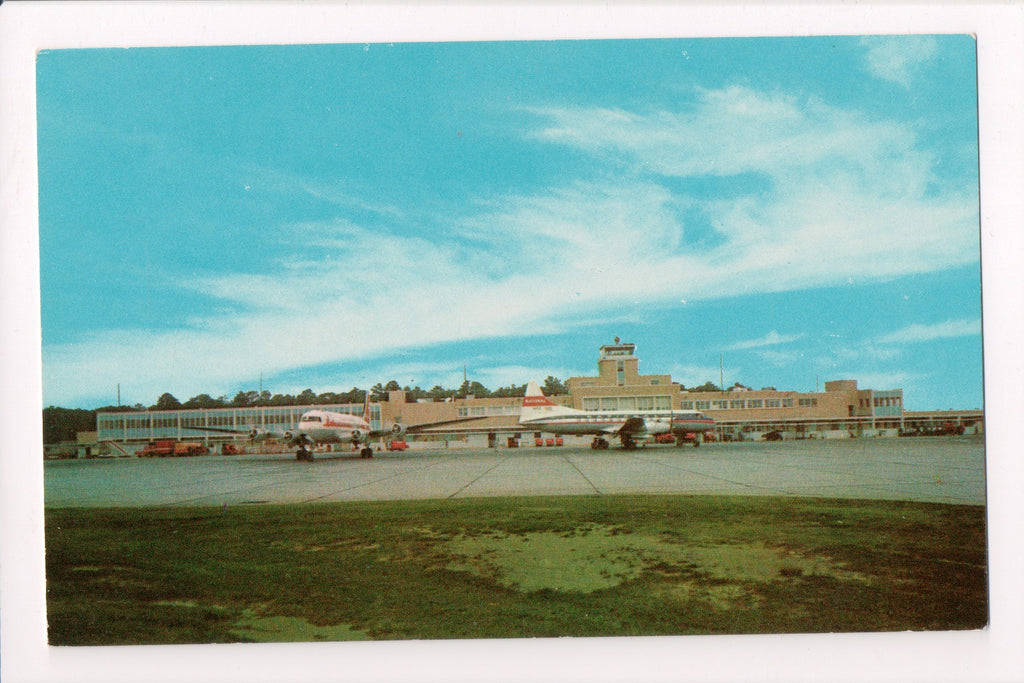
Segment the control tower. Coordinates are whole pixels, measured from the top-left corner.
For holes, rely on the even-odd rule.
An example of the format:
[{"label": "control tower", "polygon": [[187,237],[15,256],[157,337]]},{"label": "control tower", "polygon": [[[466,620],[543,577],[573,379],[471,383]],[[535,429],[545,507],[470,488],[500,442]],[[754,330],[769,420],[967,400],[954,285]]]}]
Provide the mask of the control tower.
[{"label": "control tower", "polygon": [[634,354],[636,345],[631,343],[620,343],[617,337],[614,345],[605,345],[600,347],[600,354],[598,362],[598,372],[603,384],[621,386],[638,384],[638,359]]}]

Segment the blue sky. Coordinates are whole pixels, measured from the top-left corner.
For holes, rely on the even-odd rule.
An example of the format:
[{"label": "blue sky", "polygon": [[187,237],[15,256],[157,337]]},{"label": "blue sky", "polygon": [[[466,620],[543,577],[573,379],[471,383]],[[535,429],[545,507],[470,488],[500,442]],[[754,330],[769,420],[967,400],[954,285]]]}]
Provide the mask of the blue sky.
[{"label": "blue sky", "polygon": [[598,347],[619,336],[638,345],[642,373],[670,374],[687,386],[719,381],[720,359],[726,382],[810,392],[830,379],[857,378],[865,389],[903,388],[908,409],[983,407],[975,43],[968,35],[945,36],[508,42],[51,50],[37,56],[43,395],[46,405],[93,407],[121,401],[150,405],[164,391],[184,400],[201,392],[219,396],[263,386],[274,393],[345,390],[391,380],[423,387],[459,385],[464,371],[490,388],[547,377],[595,374]]}]

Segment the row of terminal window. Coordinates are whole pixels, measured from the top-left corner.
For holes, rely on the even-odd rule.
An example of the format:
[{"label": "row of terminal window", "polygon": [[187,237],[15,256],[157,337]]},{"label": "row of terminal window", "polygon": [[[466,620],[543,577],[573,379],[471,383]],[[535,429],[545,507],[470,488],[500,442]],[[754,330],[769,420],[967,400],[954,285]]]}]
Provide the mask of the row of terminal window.
[{"label": "row of terminal window", "polygon": [[901,397],[874,397],[873,399],[869,398],[859,398],[860,408],[875,407],[897,407],[902,406],[902,401]]},{"label": "row of terminal window", "polygon": [[653,410],[670,410],[672,406],[671,398],[667,396],[636,396],[634,397],[588,397],[583,399],[582,409],[586,411],[592,411]]},{"label": "row of terminal window", "polygon": [[[100,417],[98,427],[102,430],[129,429],[151,429],[169,428],[182,427],[238,427],[254,425],[295,425],[299,420],[300,415],[308,409],[304,407],[286,412],[268,411],[262,415],[255,412],[228,414],[211,413],[206,415],[191,415],[159,414],[139,416],[127,416],[121,415]],[[326,408],[335,412],[362,415],[362,407],[341,406]],[[380,419],[379,407],[371,406],[371,418]]]},{"label": "row of terminal window", "polygon": [[500,405],[498,406],[493,406],[461,407],[457,409],[457,417],[481,417],[488,416],[517,415],[521,414],[519,405]]},{"label": "row of terminal window", "polygon": [[[794,406],[795,399],[791,398],[776,398],[772,399],[739,399],[695,401],[681,401],[681,408],[685,410],[723,410],[728,409],[732,410],[770,408],[790,408]],[[817,398],[802,398],[797,400],[800,407],[817,407]]]}]

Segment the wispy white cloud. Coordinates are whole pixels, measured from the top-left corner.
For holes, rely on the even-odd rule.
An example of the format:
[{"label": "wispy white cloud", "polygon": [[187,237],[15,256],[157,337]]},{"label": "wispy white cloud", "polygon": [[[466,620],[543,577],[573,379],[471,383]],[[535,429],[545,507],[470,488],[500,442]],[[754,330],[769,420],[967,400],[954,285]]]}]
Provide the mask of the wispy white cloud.
[{"label": "wispy white cloud", "polygon": [[932,324],[914,324],[880,337],[877,342],[884,344],[907,344],[927,342],[943,339],[971,336],[979,336],[981,332],[981,319],[951,319],[943,322]]},{"label": "wispy white cloud", "polygon": [[877,119],[861,113],[830,106],[816,99],[734,86],[722,89],[697,91],[694,106],[676,111],[625,112],[583,107],[536,108],[530,111],[546,120],[548,124],[534,134],[541,139],[578,148],[610,161],[616,161],[671,177],[727,176],[749,173],[765,174],[778,182],[791,178],[794,173],[801,179],[833,172],[891,169],[892,162],[899,158],[915,174],[928,173],[929,158],[914,150],[914,130],[897,122]]},{"label": "wispy white cloud", "polygon": [[773,349],[763,349],[756,352],[759,357],[766,362],[776,367],[784,367],[795,363],[801,360],[805,355],[799,351],[781,351]]},{"label": "wispy white cloud", "polygon": [[847,346],[841,346],[835,349],[833,353],[834,359],[838,361],[887,361],[892,360],[900,356],[900,350],[886,345],[882,342],[871,340]]},{"label": "wispy white cloud", "polygon": [[896,83],[906,88],[910,87],[915,71],[935,57],[938,52],[937,42],[933,36],[874,36],[861,38],[861,45],[867,49],[866,61],[869,72],[878,78]]},{"label": "wispy white cloud", "polygon": [[898,370],[892,371],[874,371],[851,370],[837,372],[836,377],[857,378],[859,388],[883,391],[907,387],[920,379],[921,375],[915,373]]},{"label": "wispy white cloud", "polygon": [[[699,386],[710,381],[717,385],[721,374],[721,368],[718,366],[707,366],[687,364],[674,364],[667,370],[673,381],[681,383],[685,387]],[[739,370],[732,368],[731,372],[734,376]]]},{"label": "wispy white cloud", "polygon": [[803,334],[781,335],[777,331],[773,330],[763,337],[755,339],[738,342],[724,348],[729,351],[738,350],[743,350],[769,346],[775,346],[790,343],[798,340],[804,336]]},{"label": "wispy white cloud", "polygon": [[[651,262],[650,277],[672,287],[687,282],[681,293],[697,298],[719,292],[726,295],[834,284],[847,277],[872,278],[936,270],[977,260],[977,202],[969,187],[950,192],[933,173],[931,156],[919,148],[912,127],[875,119],[812,101],[736,87],[702,93],[692,109],[678,112],[616,113],[584,108],[534,110],[549,122],[539,136],[605,158],[611,157],[631,174],[647,175],[649,185],[657,184],[659,176],[688,178],[733,176],[750,172],[764,178],[769,190],[729,198],[690,196],[724,240],[714,251],[697,254],[686,251],[685,225],[675,225],[684,238],[676,252],[668,240],[663,258]],[[633,211],[634,225],[646,225],[649,213]]]},{"label": "wispy white cloud", "polygon": [[[114,331],[43,349],[47,391],[66,396],[86,395],[114,382],[136,385],[149,402],[165,390],[182,396],[229,386],[236,378],[336,362],[338,358],[366,359],[436,343],[567,331],[581,321],[620,316],[631,302],[667,303],[790,290],[939,270],[977,260],[977,202],[968,189],[950,192],[936,186],[929,155],[921,151],[909,127],[781,94],[730,88],[701,92],[693,107],[684,111],[633,112],[570,107],[533,110],[544,120],[534,139],[573,147],[604,160],[599,171],[529,194],[510,194],[473,202],[442,221],[444,229],[426,236],[407,211],[360,203],[347,187],[334,191],[321,182],[298,184],[298,190],[327,198],[338,207],[337,219],[281,227],[298,238],[282,249],[276,267],[261,273],[201,273],[186,285],[225,302],[236,313],[195,318],[188,329],[166,331]],[[719,176],[750,172],[766,179],[769,190],[727,197],[701,196],[671,188],[670,178]],[[696,212],[722,236],[711,248],[689,239],[689,220]],[[717,376],[717,368],[677,368],[672,375],[697,385]],[[738,342],[732,350],[784,344],[799,338],[774,332],[761,339]],[[887,337],[889,343],[923,337],[929,331],[909,329]],[[489,377],[495,385],[523,381],[495,369]],[[360,212],[372,212],[374,224],[361,222]]]}]

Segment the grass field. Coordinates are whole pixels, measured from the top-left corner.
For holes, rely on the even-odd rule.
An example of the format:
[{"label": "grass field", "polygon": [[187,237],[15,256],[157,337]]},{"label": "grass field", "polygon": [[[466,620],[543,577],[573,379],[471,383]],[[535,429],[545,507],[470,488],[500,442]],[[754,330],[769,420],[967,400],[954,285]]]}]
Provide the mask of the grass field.
[{"label": "grass field", "polygon": [[46,511],[47,610],[51,645],[84,645],[384,639],[427,639],[977,629],[986,625],[988,613],[984,507],[911,503],[785,498],[669,496],[582,496],[209,508],[55,509]]}]

